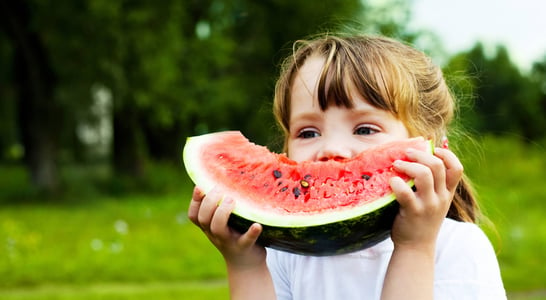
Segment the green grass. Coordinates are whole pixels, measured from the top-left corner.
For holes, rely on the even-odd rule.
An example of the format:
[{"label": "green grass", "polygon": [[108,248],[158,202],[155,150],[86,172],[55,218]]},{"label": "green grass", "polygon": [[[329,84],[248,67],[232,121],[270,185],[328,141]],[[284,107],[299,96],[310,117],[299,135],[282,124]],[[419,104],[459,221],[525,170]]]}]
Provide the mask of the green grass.
[{"label": "green grass", "polygon": [[139,281],[197,279],[219,278],[225,276],[219,255],[197,228],[187,220],[186,213],[188,194],[161,197],[133,196],[127,199],[107,198],[100,201],[71,205],[33,204],[2,207],[0,214],[0,240],[3,244],[0,250],[0,257],[5,257],[0,263],[0,286],[31,285],[62,282],[86,283],[98,280],[107,281]]},{"label": "green grass", "polygon": [[[26,173],[19,167],[0,167],[0,299],[228,299],[228,293],[223,260],[218,252],[200,231],[187,219],[186,212],[192,186],[187,178],[161,168],[149,183],[156,194],[126,194],[118,191],[118,185],[110,183],[110,197],[87,185],[84,172],[75,168],[66,172],[72,181],[70,194],[59,199],[36,199],[36,193],[25,185]],[[483,226],[497,250],[505,286],[513,299],[546,299],[546,259],[543,254],[546,244],[546,222],[542,221],[546,213],[544,180],[546,173],[546,159],[544,147],[523,144],[514,139],[486,138],[475,145],[467,142],[459,143],[466,170],[478,190],[483,209],[495,227]],[[95,173],[105,177],[103,170]],[[95,181],[105,184],[103,179]],[[83,191],[80,197],[77,190]]]},{"label": "green grass", "polygon": [[0,295],[3,300],[68,300],[76,299],[80,300],[111,299],[121,300],[126,299],[134,300],[163,299],[179,299],[196,300],[227,299],[229,294],[226,281],[213,281],[204,283],[198,282],[163,282],[133,283],[114,284],[110,283],[103,284],[97,283],[89,285],[42,285],[37,287],[25,288],[13,288],[0,291]]},{"label": "green grass", "polygon": [[[0,204],[0,299],[196,299],[226,299],[228,292],[223,261],[220,255],[196,226],[187,219],[187,208],[191,195],[192,186],[186,177],[178,175],[177,193],[169,192],[158,195],[142,194],[91,197],[84,192],[79,199],[64,196],[57,201],[50,196],[42,201],[32,198],[34,192],[20,191],[8,186],[15,183],[24,186],[19,180],[26,178],[20,168],[9,167],[0,169],[0,188],[3,192]],[[72,169],[69,176],[75,176]],[[17,201],[10,198],[15,196]]]}]

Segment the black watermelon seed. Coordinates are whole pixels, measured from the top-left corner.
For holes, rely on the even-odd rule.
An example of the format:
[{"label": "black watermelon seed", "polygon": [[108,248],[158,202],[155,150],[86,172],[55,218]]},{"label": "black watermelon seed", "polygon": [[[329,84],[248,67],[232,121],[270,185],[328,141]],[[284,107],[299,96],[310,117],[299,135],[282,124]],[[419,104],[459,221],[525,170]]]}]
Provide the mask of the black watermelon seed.
[{"label": "black watermelon seed", "polygon": [[278,170],[274,170],[273,172],[273,176],[278,179],[278,178],[282,177],[282,172]]},{"label": "black watermelon seed", "polygon": [[301,192],[299,188],[297,187],[296,186],[293,190],[293,193],[296,198],[298,198],[301,194]]},{"label": "black watermelon seed", "polygon": [[310,174],[308,174],[304,176],[303,179],[307,181],[308,180],[312,177]]},{"label": "black watermelon seed", "polygon": [[289,188],[285,186],[286,187],[281,188],[281,190],[279,191],[284,192]]},{"label": "black watermelon seed", "polygon": [[364,179],[367,181],[368,180],[372,177],[371,176],[367,174],[363,174],[362,177]]}]

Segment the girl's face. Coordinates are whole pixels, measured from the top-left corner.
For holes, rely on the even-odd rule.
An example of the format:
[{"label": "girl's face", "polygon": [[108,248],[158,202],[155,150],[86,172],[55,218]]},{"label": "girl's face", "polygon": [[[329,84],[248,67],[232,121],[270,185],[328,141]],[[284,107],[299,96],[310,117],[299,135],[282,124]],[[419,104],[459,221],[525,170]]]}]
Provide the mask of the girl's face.
[{"label": "girl's face", "polygon": [[289,122],[288,155],[291,159],[298,161],[322,161],[332,159],[341,160],[351,158],[369,147],[400,139],[408,138],[409,134],[406,126],[390,112],[374,107],[361,97],[353,87],[349,87],[349,92],[354,102],[354,107],[350,109],[333,105],[322,111],[318,103],[317,94],[317,88],[318,80],[324,64],[324,58],[313,56],[307,59],[294,78],[291,94],[291,110]]}]

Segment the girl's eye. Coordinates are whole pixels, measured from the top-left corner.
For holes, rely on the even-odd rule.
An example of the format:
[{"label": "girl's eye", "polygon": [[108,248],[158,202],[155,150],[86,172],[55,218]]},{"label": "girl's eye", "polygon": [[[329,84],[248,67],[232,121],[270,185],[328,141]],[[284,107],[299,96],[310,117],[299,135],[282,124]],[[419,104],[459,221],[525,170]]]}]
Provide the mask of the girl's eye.
[{"label": "girl's eye", "polygon": [[306,139],[313,138],[321,136],[320,135],[317,131],[308,129],[306,130],[304,130],[300,131],[297,137],[300,138]]},{"label": "girl's eye", "polygon": [[378,130],[373,128],[370,126],[361,126],[357,128],[356,128],[354,132],[355,135],[370,135],[378,132]]}]

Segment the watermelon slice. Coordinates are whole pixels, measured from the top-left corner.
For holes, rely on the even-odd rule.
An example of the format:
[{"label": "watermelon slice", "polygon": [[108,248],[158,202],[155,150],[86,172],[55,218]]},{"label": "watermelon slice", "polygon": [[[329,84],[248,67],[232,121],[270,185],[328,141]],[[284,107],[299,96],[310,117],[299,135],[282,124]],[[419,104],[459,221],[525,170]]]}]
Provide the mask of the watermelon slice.
[{"label": "watermelon slice", "polygon": [[266,147],[251,143],[239,131],[227,131],[188,138],[183,153],[184,164],[191,179],[206,193],[216,186],[237,202],[229,221],[229,226],[244,233],[254,221],[263,225],[263,231],[258,242],[264,246],[300,254],[313,255],[341,254],[371,246],[387,238],[398,210],[398,206],[389,184],[389,178],[400,175],[411,187],[414,182],[404,174],[398,173],[392,169],[392,163],[398,159],[407,160],[405,152],[409,147],[433,153],[433,143],[422,138],[415,138],[389,143],[368,149],[351,159],[343,161],[334,160],[323,162],[297,162],[290,159],[284,154],[271,153]]}]

